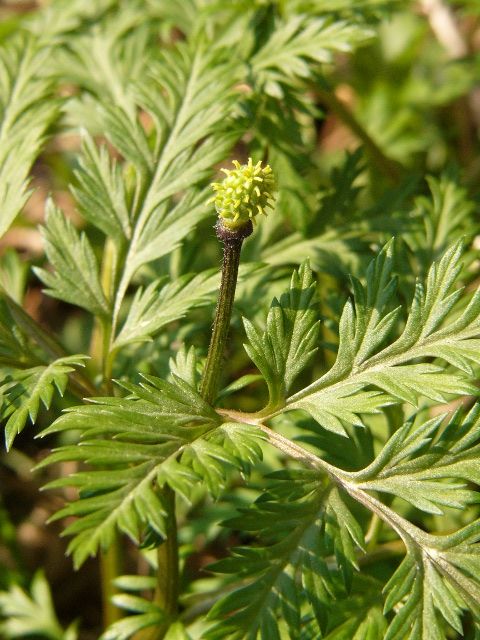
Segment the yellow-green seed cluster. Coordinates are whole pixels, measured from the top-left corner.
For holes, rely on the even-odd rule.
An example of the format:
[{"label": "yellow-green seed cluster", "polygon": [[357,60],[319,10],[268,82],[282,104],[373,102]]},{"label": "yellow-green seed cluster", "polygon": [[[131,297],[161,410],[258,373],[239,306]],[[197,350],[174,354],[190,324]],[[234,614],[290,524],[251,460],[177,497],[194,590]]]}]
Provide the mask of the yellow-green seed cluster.
[{"label": "yellow-green seed cluster", "polygon": [[233,161],[235,168],[231,170],[221,169],[226,175],[223,181],[218,183],[212,183],[212,187],[217,193],[210,201],[215,203],[215,208],[225,227],[232,230],[238,229],[245,225],[249,220],[255,221],[255,217],[259,214],[267,214],[266,209],[273,206],[276,188],[275,179],[271,167],[267,165],[262,167],[261,160],[254,165],[250,157],[247,164],[241,165],[237,160]]}]

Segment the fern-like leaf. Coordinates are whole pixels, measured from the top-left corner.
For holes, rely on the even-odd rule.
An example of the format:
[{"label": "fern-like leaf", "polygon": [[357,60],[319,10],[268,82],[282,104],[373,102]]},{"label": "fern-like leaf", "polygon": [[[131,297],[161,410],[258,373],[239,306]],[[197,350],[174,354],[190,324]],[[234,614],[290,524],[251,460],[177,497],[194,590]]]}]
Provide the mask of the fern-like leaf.
[{"label": "fern-like leaf", "polygon": [[80,429],[80,446],[68,446],[56,450],[42,465],[64,460],[82,460],[93,468],[53,482],[49,486],[54,487],[70,485],[78,488],[81,499],[66,506],[54,517],[77,516],[77,520],[67,527],[66,533],[74,536],[69,547],[78,566],[100,546],[108,548],[116,527],[138,542],[147,525],[160,535],[165,535],[162,487],[167,484],[188,500],[201,475],[205,475],[209,490],[217,496],[225,482],[227,469],[235,467],[244,472],[262,455],[258,443],[261,433],[241,425],[222,423],[221,417],[183,380],[174,376],[172,383],[147,375],[141,385],[121,383],[131,394],[126,398],[96,398],[91,405],[72,407],[41,435],[72,429]]},{"label": "fern-like leaf", "polygon": [[393,435],[371,465],[354,475],[363,489],[390,493],[403,498],[418,508],[430,513],[443,514],[442,507],[463,509],[467,503],[478,502],[478,493],[467,487],[467,483],[480,484],[480,473],[476,461],[480,447],[479,441],[480,405],[477,404],[463,420],[460,411],[451,419],[446,428],[443,424],[444,416],[437,417],[419,425],[412,421],[408,422]]},{"label": "fern-like leaf", "polygon": [[41,402],[48,410],[56,390],[62,397],[68,382],[68,374],[74,371],[75,367],[84,366],[85,356],[76,355],[60,358],[45,366],[40,366],[32,368],[15,370],[5,379],[0,387],[0,415],[2,420],[6,420],[5,431],[6,448],[10,448],[16,436],[23,430],[28,419],[35,424]]},{"label": "fern-like leaf", "polygon": [[83,153],[80,168],[75,174],[79,185],[72,190],[81,210],[83,216],[92,224],[96,226],[107,236],[114,238],[119,242],[129,238],[131,234],[131,226],[126,194],[121,170],[118,164],[110,158],[105,146],[97,148],[91,138],[85,133],[83,144]]},{"label": "fern-like leaf", "polygon": [[415,199],[416,213],[422,225],[421,230],[406,234],[406,241],[414,252],[414,257],[420,264],[422,272],[426,272],[432,262],[440,257],[452,243],[465,237],[471,238],[478,233],[478,224],[474,218],[475,205],[468,197],[466,191],[457,181],[451,171],[438,178],[428,176],[427,180],[430,191],[429,196],[420,196]]},{"label": "fern-like leaf", "polygon": [[35,272],[48,287],[46,292],[52,296],[81,307],[100,317],[108,316],[109,306],[101,286],[97,261],[92,248],[85,234],[79,234],[73,225],[51,201],[47,209],[46,225],[44,231],[47,258],[56,271],[52,273],[44,269],[36,268]]},{"label": "fern-like leaf", "polygon": [[480,522],[476,522],[449,536],[430,536],[426,534],[421,552],[408,554],[385,587],[387,595],[385,606],[387,612],[395,608],[396,614],[385,635],[385,640],[431,640],[447,640],[450,635],[446,628],[451,628],[463,637],[462,617],[464,610],[470,610],[478,624],[480,620],[480,584],[478,580],[479,559],[478,542],[480,534]]},{"label": "fern-like leaf", "polygon": [[159,288],[159,284],[154,282],[144,289],[138,289],[132,302],[127,318],[115,340],[114,347],[118,348],[132,342],[148,340],[163,326],[184,316],[190,309],[207,303],[210,299],[212,293],[219,287],[219,280],[217,271],[209,271],[193,276],[188,274]]},{"label": "fern-like leaf", "polygon": [[[478,363],[480,291],[475,293],[466,307],[456,313],[455,306],[462,294],[462,289],[455,289],[455,283],[461,268],[462,245],[458,243],[447,251],[441,259],[431,267],[424,283],[418,282],[405,327],[399,337],[391,339],[400,316],[400,308],[391,305],[396,281],[391,277],[392,261],[392,244],[388,245],[368,267],[366,287],[353,279],[354,300],[345,305],[339,325],[340,341],[335,364],[324,376],[287,400],[286,408],[304,408],[325,428],[341,432],[340,426],[326,419],[326,414],[337,415],[341,423],[360,424],[354,415],[366,410],[369,414],[393,400],[417,404],[420,398],[425,396],[437,402],[447,399],[450,394],[464,395],[476,393],[476,387],[463,375],[472,373],[472,366]],[[439,357],[453,366],[452,372],[424,360]],[[350,398],[353,411],[339,413],[342,398]],[[364,389],[372,384],[382,391],[375,400],[373,393]],[[360,403],[356,412],[353,405],[358,396]]]},{"label": "fern-like leaf", "polygon": [[28,186],[28,177],[31,167],[43,144],[47,130],[59,113],[58,103],[53,97],[52,82],[45,78],[42,71],[51,52],[49,48],[38,43],[36,37],[24,35],[10,40],[0,48],[0,205],[1,209],[0,224],[0,237],[6,232],[17,215],[22,209],[29,195]]},{"label": "fern-like leaf", "polygon": [[365,42],[373,36],[372,31],[365,27],[342,21],[331,22],[322,18],[306,20],[305,15],[295,15],[283,23],[279,24],[271,37],[255,55],[251,63],[256,73],[261,74],[270,73],[266,77],[271,80],[310,76],[312,72],[311,60],[319,63],[331,62],[333,52],[350,51],[361,43]]},{"label": "fern-like leaf", "polygon": [[17,586],[11,587],[9,591],[0,592],[0,613],[5,619],[0,625],[0,630],[4,639],[14,639],[22,637],[39,637],[51,640],[78,640],[77,623],[72,623],[67,629],[63,629],[57,618],[53,605],[49,586],[42,572],[37,572],[32,581],[29,594]]},{"label": "fern-like leaf", "polygon": [[[390,623],[385,635],[388,640],[445,640],[450,637],[448,626],[462,635],[463,612],[467,610],[473,615],[476,627],[480,627],[480,582],[478,578],[480,565],[478,542],[480,538],[480,524],[478,520],[449,535],[432,535],[417,527],[373,496],[371,492],[386,492],[406,500],[426,512],[441,514],[439,507],[463,508],[470,501],[478,501],[478,495],[463,486],[463,482],[479,483],[478,459],[480,406],[476,405],[464,418],[458,411],[445,428],[440,417],[418,425],[412,421],[403,426],[392,436],[375,460],[363,470],[355,472],[345,472],[315,457],[308,458],[310,465],[327,473],[329,477],[352,497],[391,526],[402,539],[406,548],[406,556],[386,586],[385,613],[389,613]],[[316,480],[321,483],[321,473]]]},{"label": "fern-like leaf", "polygon": [[[300,638],[302,604],[308,601],[323,625],[325,621],[325,603],[334,588],[331,572],[335,568],[327,563],[327,557],[334,552],[347,584],[351,582],[351,568],[356,565],[356,549],[363,546],[363,536],[360,527],[336,489],[315,486],[315,478],[307,472],[299,472],[297,476],[282,472],[275,474],[276,482],[271,491],[259,499],[251,509],[243,510],[238,518],[227,521],[227,525],[249,531],[261,533],[262,539],[272,541],[269,546],[253,547],[234,549],[232,557],[219,561],[210,568],[215,571],[235,575],[248,583],[223,598],[212,607],[209,618],[224,618],[208,631],[206,637],[210,640],[225,638],[239,640],[246,637],[262,639],[279,638],[277,615],[282,615],[287,623],[289,636],[293,639]],[[289,497],[285,501],[285,491]]]},{"label": "fern-like leaf", "polygon": [[265,378],[269,391],[269,408],[275,408],[283,403],[295,380],[304,368],[308,365],[316,351],[319,327],[316,310],[316,296],[315,281],[307,261],[293,274],[289,288],[278,300],[274,299],[269,312],[265,331],[261,334],[249,320],[243,319],[249,343],[245,347],[248,354]]}]

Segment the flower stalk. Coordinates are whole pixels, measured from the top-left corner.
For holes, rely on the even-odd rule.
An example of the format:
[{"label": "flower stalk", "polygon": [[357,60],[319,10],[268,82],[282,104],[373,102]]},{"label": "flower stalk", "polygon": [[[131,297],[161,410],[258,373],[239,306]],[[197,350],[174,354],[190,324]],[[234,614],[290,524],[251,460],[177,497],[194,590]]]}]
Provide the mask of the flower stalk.
[{"label": "flower stalk", "polygon": [[266,215],[268,208],[273,206],[276,185],[271,167],[267,165],[263,167],[261,162],[253,163],[250,157],[247,164],[242,165],[237,161],[233,160],[234,170],[221,169],[227,175],[222,182],[212,183],[212,187],[216,194],[210,201],[214,203],[219,217],[215,228],[217,236],[223,244],[223,257],[221,282],[210,344],[200,389],[201,396],[210,404],[214,403],[218,392],[224,356],[227,344],[231,317],[236,287],[242,242],[252,233],[256,216],[260,214]]},{"label": "flower stalk", "polygon": [[[254,219],[257,214],[266,214],[266,208],[272,206],[274,181],[270,166],[262,167],[261,163],[253,164],[250,158],[247,165],[242,165],[234,161],[235,170],[224,170],[226,177],[223,183],[212,183],[216,196],[212,199],[219,217],[215,227],[217,236],[223,244],[223,255],[221,281],[211,338],[199,393],[208,403],[213,405],[217,396],[227,344],[238,273],[241,250],[244,239],[252,233]],[[166,539],[158,549],[158,567],[155,600],[165,612],[166,618],[165,624],[154,632],[156,638],[164,638],[170,624],[178,615],[179,569],[178,540],[176,524],[175,492],[168,486],[163,488],[166,511]],[[135,635],[135,640],[150,640],[152,636],[140,633]]]},{"label": "flower stalk", "polygon": [[218,391],[224,356],[227,343],[233,304],[235,294],[240,256],[243,240],[252,233],[253,227],[250,221],[239,229],[231,230],[226,228],[220,219],[216,226],[217,237],[223,242],[223,254],[221,282],[210,344],[199,394],[210,404],[214,403]]}]

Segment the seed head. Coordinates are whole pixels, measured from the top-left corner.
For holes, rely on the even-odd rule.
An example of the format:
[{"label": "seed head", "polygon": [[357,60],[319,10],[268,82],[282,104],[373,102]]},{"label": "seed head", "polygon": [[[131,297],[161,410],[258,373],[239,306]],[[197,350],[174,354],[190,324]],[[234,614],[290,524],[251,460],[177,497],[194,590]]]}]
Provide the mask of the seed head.
[{"label": "seed head", "polygon": [[241,228],[250,221],[255,222],[255,217],[259,214],[267,214],[266,209],[273,206],[276,183],[271,167],[268,165],[261,167],[261,160],[254,165],[250,157],[247,164],[241,166],[237,160],[232,161],[235,168],[231,170],[221,169],[226,175],[222,182],[212,183],[212,188],[216,191],[216,195],[208,202],[215,202],[215,207],[223,225],[227,228],[233,230]]}]

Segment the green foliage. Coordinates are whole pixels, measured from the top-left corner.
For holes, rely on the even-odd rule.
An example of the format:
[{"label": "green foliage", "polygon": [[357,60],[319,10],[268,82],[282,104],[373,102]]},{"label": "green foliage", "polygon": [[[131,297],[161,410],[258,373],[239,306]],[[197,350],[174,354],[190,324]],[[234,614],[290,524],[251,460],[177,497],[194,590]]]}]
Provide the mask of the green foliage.
[{"label": "green foliage", "polygon": [[350,51],[373,35],[368,29],[346,22],[340,21],[330,22],[324,19],[308,19],[302,15],[294,15],[288,20],[278,25],[267,42],[260,49],[253,58],[252,63],[256,72],[260,74],[261,81],[266,76],[270,82],[279,80],[284,82],[299,77],[306,77],[312,73],[312,67],[307,62],[312,60],[322,63],[330,62],[332,52]]},{"label": "green foliage", "polygon": [[105,146],[97,148],[91,138],[86,133],[80,167],[76,174],[79,186],[72,190],[83,216],[93,225],[97,226],[106,236],[110,236],[119,242],[131,237],[131,227],[125,187],[123,183],[121,167],[115,161],[111,159]]},{"label": "green foliage", "polygon": [[[52,0],[47,7],[9,16],[0,29],[0,235],[4,236],[0,258],[0,409],[8,453],[0,462],[7,488],[0,515],[10,546],[14,524],[29,525],[31,495],[15,504],[15,488],[32,458],[38,480],[53,491],[32,514],[46,513],[65,530],[74,566],[88,573],[91,555],[101,558],[104,597],[125,614],[117,620],[106,606],[106,625],[85,630],[85,637],[184,640],[447,640],[480,638],[479,465],[480,290],[478,284],[478,56],[473,35],[458,57],[441,38],[429,5],[378,0],[187,0],[82,1]],[[206,401],[203,387],[212,316],[220,283],[210,184],[234,158],[271,165],[279,191],[274,210],[244,243],[238,282],[215,405]],[[29,594],[13,583],[0,595],[1,637],[78,638],[75,624],[65,629],[56,617],[46,579],[36,574]],[[459,38],[470,39],[474,2],[459,2],[448,18]],[[15,553],[0,554],[2,584],[29,579]],[[108,597],[107,566],[113,556],[127,560]],[[37,424],[42,441],[28,437],[27,421]],[[40,246],[35,228],[45,209]],[[39,190],[28,204],[30,183]],[[120,576],[138,565],[139,575]]]},{"label": "green foliage", "polygon": [[[42,465],[67,460],[81,460],[93,467],[95,471],[80,471],[70,477],[54,480],[50,487],[73,485],[77,488],[82,499],[67,506],[54,517],[80,516],[65,532],[75,536],[69,547],[78,566],[100,546],[108,548],[117,527],[138,543],[148,526],[161,536],[165,535],[165,507],[161,488],[167,484],[179,494],[188,500],[197,482],[202,478],[212,494],[218,495],[226,479],[225,467],[236,467],[244,471],[261,456],[257,432],[236,424],[222,423],[218,415],[187,382],[175,376],[172,383],[148,375],[141,384],[121,383],[130,394],[125,398],[96,398],[91,405],[74,407],[54,422],[42,435],[74,429],[81,430],[81,446],[71,445],[57,449]],[[96,416],[101,413],[102,419],[97,423]]]},{"label": "green foliage", "polygon": [[159,283],[154,281],[144,289],[138,289],[132,302],[126,319],[115,341],[114,346],[119,348],[131,342],[136,342],[148,339],[169,323],[182,317],[193,307],[203,305],[210,301],[212,294],[218,287],[218,274],[211,269],[205,273],[194,276],[188,274],[159,288]]},{"label": "green foliage", "polygon": [[5,428],[6,448],[10,448],[16,435],[22,431],[28,419],[35,424],[41,402],[47,410],[50,406],[56,390],[62,397],[68,383],[68,374],[73,371],[76,366],[84,366],[85,356],[76,356],[60,358],[45,366],[39,366],[34,368],[13,370],[5,379],[0,387],[1,400],[0,413],[2,419],[6,421]]},{"label": "green foliage", "polygon": [[58,101],[54,99],[52,82],[42,73],[51,51],[50,46],[44,46],[34,37],[23,35],[12,39],[0,54],[0,201],[1,207],[0,236],[6,232],[28,199],[28,176],[32,165],[43,145],[48,127],[58,115]]},{"label": "green foliage", "polygon": [[[405,499],[418,508],[427,512],[441,514],[444,506],[461,509],[470,502],[477,500],[477,493],[466,487],[479,483],[478,470],[474,462],[477,452],[478,406],[462,421],[458,414],[452,418],[447,427],[443,427],[444,415],[432,419],[419,426],[409,421],[393,435],[371,465],[356,475],[362,478],[362,488],[378,491],[385,491]],[[445,482],[437,482],[439,478]]]},{"label": "green foliage", "polygon": [[154,628],[165,621],[165,615],[161,608],[149,599],[142,597],[142,593],[154,590],[156,585],[156,581],[154,577],[146,576],[121,576],[115,580],[115,586],[124,592],[114,596],[114,601],[116,606],[133,614],[116,622],[101,636],[102,640],[126,640],[136,633],[142,630],[150,627]]},{"label": "green foliage", "polygon": [[315,283],[309,266],[306,262],[292,277],[289,290],[278,300],[273,300],[267,319],[267,326],[262,336],[249,320],[243,319],[249,343],[246,347],[247,352],[264,377],[269,389],[269,407],[274,409],[283,403],[294,381],[314,356],[318,339],[318,322],[315,311]]},{"label": "green foliage", "polygon": [[78,640],[77,623],[72,623],[67,629],[63,629],[57,618],[53,606],[49,586],[42,572],[38,572],[33,578],[30,590],[31,594],[15,585],[8,591],[0,592],[0,614],[5,620],[0,623],[0,629],[4,638],[40,637],[49,640]]},{"label": "green foliage", "polygon": [[[49,462],[75,459],[87,461],[96,471],[79,471],[73,478],[54,481],[55,486],[73,483],[85,497],[81,502],[68,505],[57,517],[69,514],[81,516],[68,531],[77,535],[69,549],[75,553],[76,564],[80,563],[90,554],[95,553],[99,545],[108,547],[117,526],[134,540],[139,541],[142,526],[148,525],[161,535],[165,534],[163,515],[162,494],[155,489],[155,482],[161,487],[171,476],[179,475],[178,484],[187,491],[196,477],[194,473],[178,465],[176,457],[188,444],[213,428],[219,423],[218,415],[183,381],[177,378],[173,384],[149,376],[141,385],[124,383],[130,394],[126,399],[112,398],[96,399],[95,404],[77,407],[59,418],[43,435],[69,429],[83,429],[84,446],[67,446],[53,453]],[[91,425],[91,417],[98,413],[99,404],[103,418],[99,424]]]},{"label": "green foliage", "polygon": [[471,238],[478,232],[477,221],[471,218],[476,205],[468,199],[466,191],[459,184],[452,174],[443,174],[439,179],[432,177],[427,178],[430,191],[429,197],[419,196],[416,200],[417,215],[422,226],[416,233],[409,234],[407,241],[414,253],[415,259],[419,261],[422,272],[426,272],[432,261],[439,258],[442,254],[454,240],[466,237]]},{"label": "green foliage", "polygon": [[4,299],[0,299],[0,358],[3,365],[12,366],[21,366],[30,361],[30,353],[26,338],[13,319],[11,312]]},{"label": "green foliage", "polygon": [[[276,618],[279,609],[287,622],[290,638],[300,638],[302,600],[306,597],[320,621],[325,622],[324,604],[327,594],[333,592],[333,577],[327,562],[328,556],[334,553],[345,581],[350,582],[352,565],[356,565],[355,547],[363,545],[363,535],[361,529],[335,488],[316,487],[315,477],[304,473],[295,475],[276,473],[280,486],[273,486],[270,492],[259,499],[252,509],[241,514],[239,518],[227,523],[231,527],[241,526],[246,531],[260,532],[271,543],[268,547],[242,548],[235,549],[231,558],[217,562],[210,569],[249,579],[249,584],[233,592],[218,602],[210,613],[210,617],[224,617],[223,621],[213,627],[206,636],[211,639],[254,637],[278,637]],[[289,485],[288,490],[292,495],[285,500],[285,482]],[[299,588],[300,583],[305,588],[303,594]],[[297,483],[296,492],[291,486]]]},{"label": "green foliage", "polygon": [[98,265],[92,248],[86,236],[78,233],[74,225],[50,202],[47,214],[45,230],[45,240],[46,252],[52,265],[55,269],[55,274],[41,269],[36,269],[36,273],[47,286],[49,294],[60,299],[82,307],[94,314],[104,318],[109,313],[108,304],[101,286]]},{"label": "green foliage", "polygon": [[[445,401],[450,394],[464,395],[476,393],[476,387],[464,376],[473,372],[472,365],[478,364],[478,345],[480,292],[476,293],[457,317],[455,307],[463,291],[454,288],[455,280],[460,271],[461,245],[455,245],[446,252],[438,263],[432,264],[424,283],[418,280],[409,313],[401,333],[397,338],[393,332],[398,322],[401,308],[392,306],[396,280],[391,277],[392,261],[392,245],[388,244],[369,266],[366,276],[366,286],[352,278],[354,298],[346,303],[339,322],[340,339],[336,361],[332,368],[319,379],[287,400],[286,408],[304,408],[325,428],[338,433],[343,433],[343,423],[361,425],[358,413],[375,413],[391,402],[407,402],[417,406],[421,397],[426,397],[438,402]],[[421,363],[419,358],[442,358],[458,371],[450,372],[435,364]],[[364,389],[372,385],[381,391],[369,391]]]}]

